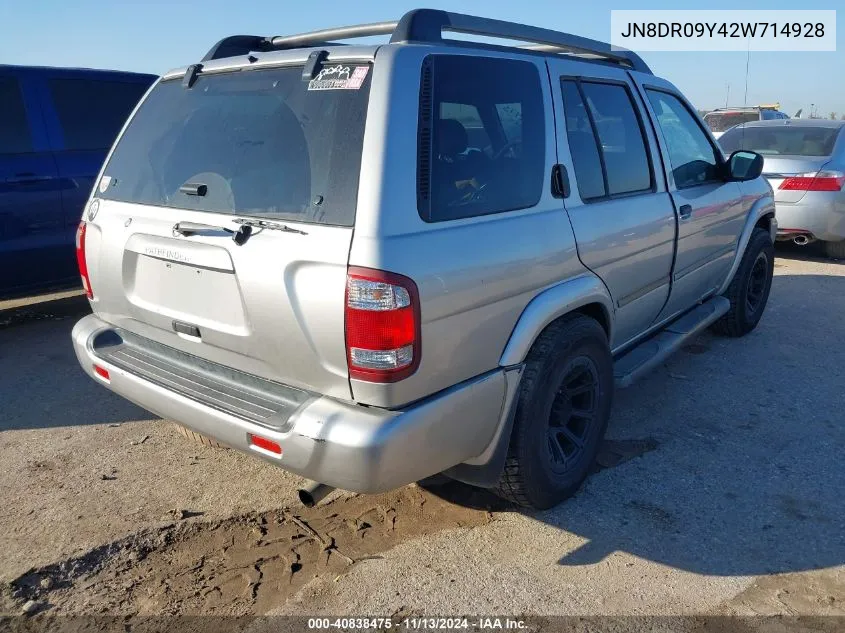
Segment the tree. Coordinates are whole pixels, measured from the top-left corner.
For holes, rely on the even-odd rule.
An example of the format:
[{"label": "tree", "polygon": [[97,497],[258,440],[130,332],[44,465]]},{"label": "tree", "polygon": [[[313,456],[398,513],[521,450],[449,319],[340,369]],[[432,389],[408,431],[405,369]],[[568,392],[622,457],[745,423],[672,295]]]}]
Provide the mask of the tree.
[{"label": "tree", "polygon": [[840,118],[841,120],[845,120],[845,114],[842,114]]},{"label": "tree", "polygon": [[831,120],[835,120],[837,117],[836,112],[830,112],[829,117]]}]

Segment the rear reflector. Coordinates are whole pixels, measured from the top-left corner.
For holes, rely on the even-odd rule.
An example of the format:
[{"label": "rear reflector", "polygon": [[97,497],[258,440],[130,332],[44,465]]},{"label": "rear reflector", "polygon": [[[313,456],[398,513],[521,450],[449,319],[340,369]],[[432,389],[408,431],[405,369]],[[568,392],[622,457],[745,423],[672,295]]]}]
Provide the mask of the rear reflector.
[{"label": "rear reflector", "polygon": [[258,436],[252,434],[248,434],[249,441],[251,445],[277,455],[282,455],[282,449],[279,444],[271,440]]},{"label": "rear reflector", "polygon": [[88,298],[93,300],[93,292],[91,286],[87,267],[85,243],[86,239],[86,230],[87,226],[85,222],[81,222],[76,233],[76,255],[78,267],[81,278],[82,284]]},{"label": "rear reflector", "polygon": [[102,367],[97,365],[93,365],[94,372],[98,375],[103,378],[107,381],[110,381],[110,376],[109,371]]},{"label": "rear reflector", "polygon": [[395,382],[410,376],[418,367],[420,360],[420,310],[418,290],[412,279],[401,275],[373,269],[350,267],[347,276],[346,303],[346,346],[350,378],[379,383]]},{"label": "rear reflector", "polygon": [[845,183],[845,174],[837,171],[820,171],[801,174],[784,179],[779,186],[780,190],[825,191],[830,192],[840,191]]}]

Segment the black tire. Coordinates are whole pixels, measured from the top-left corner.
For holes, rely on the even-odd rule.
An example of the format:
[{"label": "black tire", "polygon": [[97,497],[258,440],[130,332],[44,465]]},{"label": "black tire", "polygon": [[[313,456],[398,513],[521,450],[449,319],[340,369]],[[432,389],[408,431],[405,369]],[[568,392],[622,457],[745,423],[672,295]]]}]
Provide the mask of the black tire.
[{"label": "black tire", "polygon": [[[613,363],[604,329],[593,319],[580,314],[572,314],[561,318],[548,326],[534,343],[526,360],[505,467],[497,487],[497,494],[519,505],[544,510],[556,505],[575,493],[590,472],[606,430],[613,398]],[[580,447],[572,440],[576,436],[580,439]],[[567,447],[574,450],[567,454]]]},{"label": "black tire", "polygon": [[827,256],[833,259],[845,259],[845,241],[840,241],[834,242],[826,241],[822,243],[824,251]]},{"label": "black tire", "polygon": [[770,234],[767,230],[756,228],[752,234],[739,267],[730,285],[724,295],[730,302],[730,310],[710,327],[716,332],[729,337],[741,337],[753,330],[757,325],[765,309],[771,288],[773,278],[775,254]]},{"label": "black tire", "polygon": [[228,447],[211,438],[196,432],[188,428],[177,423],[173,423],[175,427],[180,434],[191,441],[213,449],[226,449]]}]

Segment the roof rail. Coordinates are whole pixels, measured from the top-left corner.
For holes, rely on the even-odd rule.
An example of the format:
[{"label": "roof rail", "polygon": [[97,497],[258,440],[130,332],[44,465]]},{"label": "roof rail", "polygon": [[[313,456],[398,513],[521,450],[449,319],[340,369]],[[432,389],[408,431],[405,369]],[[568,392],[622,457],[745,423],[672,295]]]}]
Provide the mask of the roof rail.
[{"label": "roof rail", "polygon": [[356,38],[380,35],[391,35],[390,43],[417,42],[442,42],[444,32],[453,32],[513,40],[531,44],[520,48],[539,52],[589,55],[604,61],[624,66],[637,71],[653,74],[646,63],[635,53],[606,43],[562,32],[510,22],[430,9],[417,9],[408,12],[397,22],[383,22],[327,29],[295,35],[270,37],[250,36],[232,36],[219,41],[205,56],[204,61],[252,52],[339,44],[331,40]]}]

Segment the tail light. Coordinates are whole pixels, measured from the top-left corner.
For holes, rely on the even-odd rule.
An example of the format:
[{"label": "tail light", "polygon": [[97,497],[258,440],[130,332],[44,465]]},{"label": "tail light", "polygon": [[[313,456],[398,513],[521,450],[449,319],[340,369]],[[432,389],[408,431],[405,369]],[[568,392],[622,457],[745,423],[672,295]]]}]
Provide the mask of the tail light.
[{"label": "tail light", "polygon": [[89,299],[93,299],[93,294],[88,273],[85,244],[86,238],[86,231],[87,225],[85,222],[81,222],[77,230],[76,237],[76,256],[83,287]]},{"label": "tail light", "polygon": [[845,183],[845,173],[837,171],[819,171],[800,174],[784,179],[779,186],[779,190],[827,191],[830,192],[840,191]]},{"label": "tail light", "polygon": [[349,267],[347,278],[345,319],[347,359],[351,378],[380,383],[396,382],[410,376],[418,367],[420,360],[420,310],[418,290],[415,283],[410,279],[401,275],[372,269]]}]

